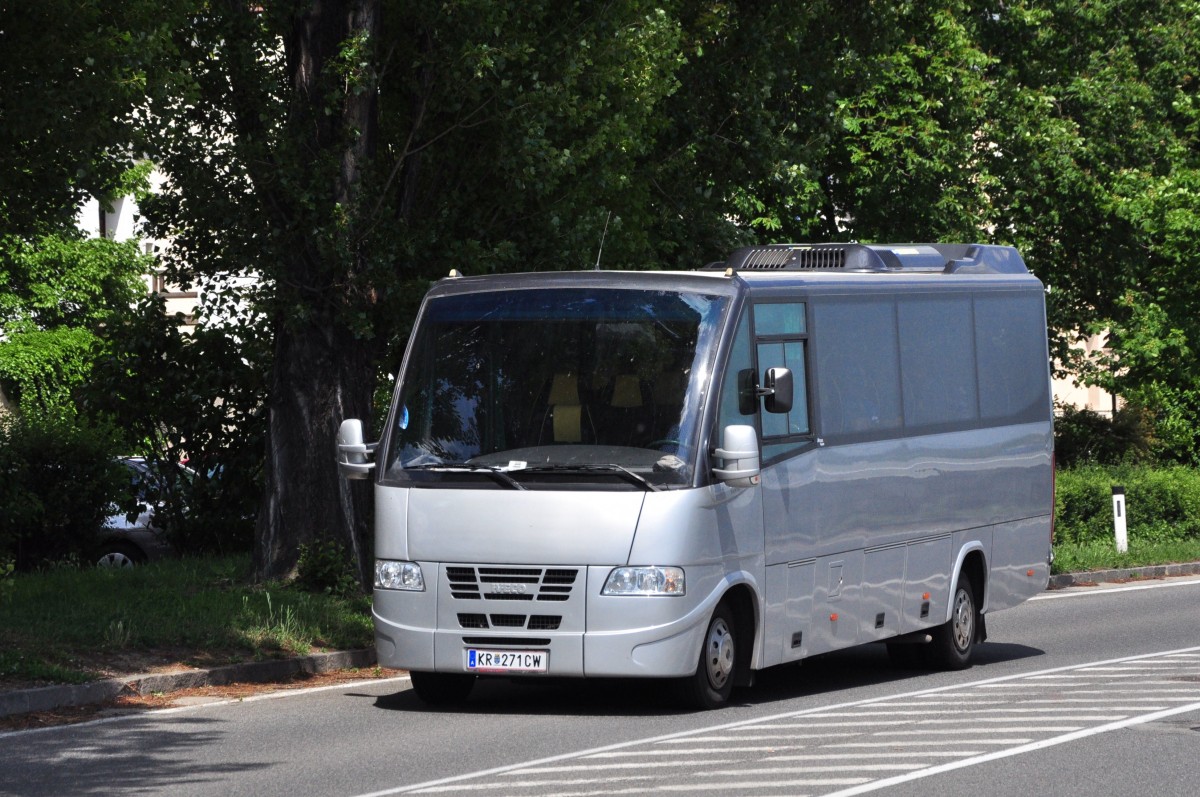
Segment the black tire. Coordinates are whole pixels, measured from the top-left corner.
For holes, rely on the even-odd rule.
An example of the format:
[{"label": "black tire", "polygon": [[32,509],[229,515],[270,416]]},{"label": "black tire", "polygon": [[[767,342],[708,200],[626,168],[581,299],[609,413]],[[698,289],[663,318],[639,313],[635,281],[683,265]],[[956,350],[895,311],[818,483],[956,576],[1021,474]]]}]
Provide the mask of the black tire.
[{"label": "black tire", "polygon": [[689,708],[705,710],[721,707],[729,701],[735,679],[739,634],[733,612],[727,604],[721,603],[715,610],[706,629],[695,674],[680,680],[682,702]]},{"label": "black tire", "polygon": [[465,701],[474,687],[476,676],[470,674],[426,672],[410,672],[413,689],[422,701],[430,705],[438,706],[458,704]]},{"label": "black tire", "polygon": [[979,626],[979,618],[974,587],[965,577],[958,584],[952,599],[950,620],[931,630],[932,640],[923,650],[926,661],[930,667],[947,670],[961,670],[969,667]]}]

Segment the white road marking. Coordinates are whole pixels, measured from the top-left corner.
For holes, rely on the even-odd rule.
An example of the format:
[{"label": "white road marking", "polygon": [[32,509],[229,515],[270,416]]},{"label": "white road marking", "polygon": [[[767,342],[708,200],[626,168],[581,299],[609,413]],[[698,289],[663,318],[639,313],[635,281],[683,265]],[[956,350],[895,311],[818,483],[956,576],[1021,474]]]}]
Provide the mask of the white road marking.
[{"label": "white road marking", "polygon": [[710,748],[664,748],[657,750],[619,751],[597,753],[584,757],[589,760],[593,759],[627,757],[641,757],[690,755],[725,754],[736,752],[770,752],[793,749],[804,749],[805,745],[766,745],[764,746],[745,746],[741,747],[725,746]]},{"label": "white road marking", "polygon": [[1079,730],[1069,734],[1033,742],[1017,747],[968,758],[866,784],[859,787],[833,793],[825,797],[850,797],[922,778],[1043,749],[1089,737],[1194,711],[1200,711],[1200,702],[1184,706],[1125,719],[1121,721]]},{"label": "white road marking", "polygon": [[[950,685],[884,697],[868,698],[832,706],[816,707],[647,738],[619,742],[596,748],[581,750],[364,794],[356,797],[374,797],[428,791],[476,790],[470,781],[522,770],[548,767],[594,754],[663,743],[693,744],[700,740],[719,741],[723,738],[744,741],[767,729],[784,728],[789,724],[812,728],[801,720],[813,714],[852,710],[886,703],[890,700],[919,699],[926,696],[944,696],[1004,683],[1033,685],[1031,680],[1051,675],[1068,675],[1082,668],[1130,663],[1146,660],[1160,660],[1164,657],[1200,653],[1200,646],[1177,649],[996,677],[972,683]],[[836,797],[845,797],[988,761],[1024,753],[1110,731],[1200,709],[1200,703],[1192,703],[1156,712],[1128,716],[1093,727],[1037,725],[1038,733],[1054,732],[1061,735],[1037,741],[1025,737],[997,737],[993,728],[991,738],[952,740],[966,758],[880,780],[852,779],[848,788],[836,793]],[[729,789],[740,790],[752,788],[753,784],[742,780],[724,785],[689,779],[685,782],[655,783],[650,791],[673,791],[690,792]],[[847,749],[945,746],[948,740],[890,741],[880,742],[836,742],[822,747]],[[761,786],[783,789],[795,786],[839,785],[835,783],[781,782],[772,779]],[[986,748],[998,745],[1005,746],[1002,750],[976,755],[962,751],[979,746]],[[487,786],[496,794],[495,782],[487,782]],[[1020,717],[1022,725],[1030,720],[1026,717]],[[605,788],[605,794],[619,793]],[[748,732],[729,735],[740,729]],[[1007,718],[1011,726],[1016,718]],[[1061,687],[1065,684],[1042,684]]]}]

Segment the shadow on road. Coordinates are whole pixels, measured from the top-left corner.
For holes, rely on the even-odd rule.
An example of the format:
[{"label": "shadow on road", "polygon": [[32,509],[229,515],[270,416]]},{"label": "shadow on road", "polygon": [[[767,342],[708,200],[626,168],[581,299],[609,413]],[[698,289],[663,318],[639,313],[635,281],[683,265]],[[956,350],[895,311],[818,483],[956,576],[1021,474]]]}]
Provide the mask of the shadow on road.
[{"label": "shadow on road", "polygon": [[[432,707],[422,702],[411,689],[376,698],[375,707],[388,711],[502,715],[645,716],[673,715],[690,709],[681,708],[672,683],[664,680],[602,679],[480,678],[467,701],[459,705]],[[735,689],[731,705],[759,705],[890,683],[912,680],[917,688],[943,686],[947,681],[929,682],[931,671],[893,668],[882,645],[869,645],[810,658],[800,664],[779,666],[758,673],[753,687]],[[986,643],[977,647],[969,681],[989,677],[988,666],[1044,655],[1040,649],[1012,643]]]},{"label": "shadow on road", "polygon": [[42,735],[36,744],[13,745],[3,753],[0,769],[0,794],[107,795],[164,789],[185,793],[198,784],[227,779],[230,774],[254,771],[269,767],[269,763],[224,762],[199,765],[193,751],[218,743],[224,737],[213,720],[192,717],[173,720],[169,725],[152,719],[123,719],[120,733],[96,733],[91,724],[59,729],[55,733]]}]

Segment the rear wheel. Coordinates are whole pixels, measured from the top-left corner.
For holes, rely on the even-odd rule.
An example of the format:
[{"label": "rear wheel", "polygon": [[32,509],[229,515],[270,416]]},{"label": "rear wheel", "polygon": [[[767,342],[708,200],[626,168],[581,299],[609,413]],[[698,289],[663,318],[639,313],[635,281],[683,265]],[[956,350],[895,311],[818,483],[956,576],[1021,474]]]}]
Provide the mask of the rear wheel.
[{"label": "rear wheel", "polygon": [[958,584],[953,597],[950,620],[932,630],[932,640],[924,649],[927,662],[932,667],[949,670],[960,670],[969,667],[977,634],[978,620],[977,606],[974,589],[970,581],[964,579]]},{"label": "rear wheel", "polygon": [[472,690],[477,677],[470,674],[423,672],[410,672],[413,689],[421,700],[430,705],[448,705],[460,703],[466,700]]},{"label": "rear wheel", "polygon": [[738,637],[738,632],[732,609],[723,602],[715,610],[707,628],[695,673],[681,681],[682,698],[687,706],[700,709],[710,709],[719,707],[728,701],[734,684]]}]

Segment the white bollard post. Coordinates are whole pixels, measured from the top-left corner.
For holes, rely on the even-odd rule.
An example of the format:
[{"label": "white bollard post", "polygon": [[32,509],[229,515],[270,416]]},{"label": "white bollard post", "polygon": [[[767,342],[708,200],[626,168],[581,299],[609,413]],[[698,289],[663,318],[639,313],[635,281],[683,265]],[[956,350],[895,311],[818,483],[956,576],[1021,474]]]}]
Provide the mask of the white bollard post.
[{"label": "white bollard post", "polygon": [[1114,527],[1116,548],[1119,553],[1126,553],[1128,549],[1125,498],[1125,490],[1123,486],[1112,486]]}]

